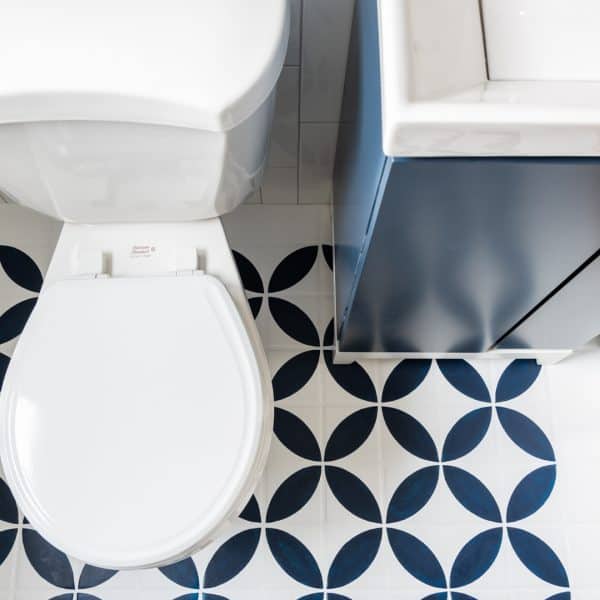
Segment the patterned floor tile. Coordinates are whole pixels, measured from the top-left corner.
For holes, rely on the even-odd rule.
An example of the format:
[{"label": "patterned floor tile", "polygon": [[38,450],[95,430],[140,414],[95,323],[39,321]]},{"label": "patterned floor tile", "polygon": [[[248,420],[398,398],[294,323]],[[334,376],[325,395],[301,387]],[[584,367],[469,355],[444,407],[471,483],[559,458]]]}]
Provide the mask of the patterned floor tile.
[{"label": "patterned floor tile", "polygon": [[[226,230],[269,358],[276,403],[275,431],[269,461],[254,495],[232,530],[195,555],[167,568],[113,573],[85,565],[49,545],[20,516],[7,486],[0,480],[0,597],[12,600],[270,600],[559,600],[600,598],[595,543],[600,531],[598,444],[600,350],[594,347],[555,367],[540,369],[531,361],[366,361],[349,365],[333,365],[331,320],[333,311],[329,207],[317,206],[271,207],[247,205],[225,219]],[[34,301],[60,228],[55,223],[12,207],[1,208],[0,230],[0,382],[21,329]]]}]

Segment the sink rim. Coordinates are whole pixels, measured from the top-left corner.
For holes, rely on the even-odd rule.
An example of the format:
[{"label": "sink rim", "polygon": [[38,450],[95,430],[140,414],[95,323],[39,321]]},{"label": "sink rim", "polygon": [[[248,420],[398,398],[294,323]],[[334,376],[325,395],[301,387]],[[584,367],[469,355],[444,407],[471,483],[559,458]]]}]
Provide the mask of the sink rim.
[{"label": "sink rim", "polygon": [[[389,156],[600,156],[600,81],[489,81],[487,74],[479,0],[445,0],[446,5],[440,5],[439,0],[378,0],[383,121],[383,152]],[[449,7],[449,1],[454,8],[455,17],[447,13],[442,27],[438,25],[438,37],[429,39],[422,20],[437,7]],[[472,61],[470,53],[474,50],[479,53]]]}]

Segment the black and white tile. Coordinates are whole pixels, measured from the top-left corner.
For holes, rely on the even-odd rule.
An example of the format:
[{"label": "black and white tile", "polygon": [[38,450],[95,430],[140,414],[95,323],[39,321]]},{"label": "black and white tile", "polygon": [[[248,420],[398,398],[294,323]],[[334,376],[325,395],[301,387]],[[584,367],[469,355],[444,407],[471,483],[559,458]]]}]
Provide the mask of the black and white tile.
[{"label": "black and white tile", "polygon": [[[18,510],[7,486],[0,480],[0,597],[9,599],[70,600],[174,599],[181,600],[329,599],[500,600],[600,599],[596,544],[600,528],[600,472],[597,467],[600,454],[599,351],[591,349],[557,366],[540,369],[533,361],[368,361],[341,366],[332,364],[332,289],[330,219],[328,206],[246,206],[225,218],[226,229],[264,342],[272,372],[275,400],[275,437],[264,477],[231,532],[193,557],[159,570],[115,572],[84,565],[53,548],[34,531]],[[59,229],[56,224],[11,206],[0,211],[0,378],[35,299]]]}]

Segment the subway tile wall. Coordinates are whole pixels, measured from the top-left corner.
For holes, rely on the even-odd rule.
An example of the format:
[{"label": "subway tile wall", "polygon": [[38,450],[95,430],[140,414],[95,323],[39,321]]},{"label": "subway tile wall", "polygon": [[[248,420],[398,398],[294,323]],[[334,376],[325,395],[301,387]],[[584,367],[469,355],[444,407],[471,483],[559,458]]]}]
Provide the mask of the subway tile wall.
[{"label": "subway tile wall", "polygon": [[333,164],[353,11],[354,0],[290,0],[292,9],[292,24],[287,59],[278,86],[278,96],[269,158],[262,187],[248,202],[270,204],[328,204],[331,198]]}]

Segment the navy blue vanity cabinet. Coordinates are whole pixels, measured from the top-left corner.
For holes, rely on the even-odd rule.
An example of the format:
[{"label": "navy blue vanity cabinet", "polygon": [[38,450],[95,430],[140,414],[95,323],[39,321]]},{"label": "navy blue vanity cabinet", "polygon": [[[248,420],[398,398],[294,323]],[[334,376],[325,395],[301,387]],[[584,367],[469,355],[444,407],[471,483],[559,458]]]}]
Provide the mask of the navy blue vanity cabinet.
[{"label": "navy blue vanity cabinet", "polygon": [[[341,352],[483,352],[501,343],[503,348],[565,349],[600,333],[600,306],[578,304],[569,293],[598,295],[600,267],[591,268],[583,279],[568,281],[600,248],[600,159],[506,158],[445,158],[407,159],[384,156],[382,149],[376,0],[357,0],[337,153],[334,182],[334,221],[337,346]],[[566,336],[570,318],[569,307],[578,306],[577,335]],[[539,334],[546,329],[555,331],[553,337]]]}]

